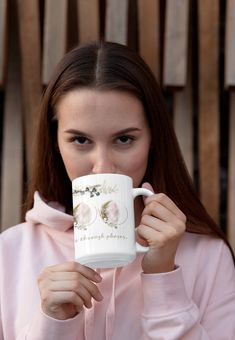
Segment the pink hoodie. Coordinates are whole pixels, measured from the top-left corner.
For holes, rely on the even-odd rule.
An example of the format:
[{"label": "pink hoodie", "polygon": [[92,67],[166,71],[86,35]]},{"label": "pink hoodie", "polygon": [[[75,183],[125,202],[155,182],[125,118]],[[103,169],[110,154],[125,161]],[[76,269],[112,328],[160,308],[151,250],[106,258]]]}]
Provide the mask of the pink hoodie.
[{"label": "pink hoodie", "polygon": [[40,308],[40,299],[37,283],[37,277],[44,267],[74,260],[72,216],[65,214],[59,205],[48,205],[41,200],[40,196],[36,192],[34,208],[27,213],[26,222],[9,229],[0,235],[0,339],[11,340],[21,340],[25,339],[36,340],[85,340],[95,339],[100,340],[136,340],[157,339],[174,340],[178,339],[191,340],[230,340],[235,339],[235,272],[233,262],[229,250],[222,240],[217,240],[210,237],[186,233],[179,246],[176,259],[177,269],[169,273],[155,274],[143,274],[141,268],[141,259],[143,255],[138,255],[135,261],[126,267],[115,269],[98,270],[103,278],[99,286],[101,292],[104,297],[103,302],[94,302],[92,309],[85,309],[74,318],[63,321],[56,320],[45,315]]}]

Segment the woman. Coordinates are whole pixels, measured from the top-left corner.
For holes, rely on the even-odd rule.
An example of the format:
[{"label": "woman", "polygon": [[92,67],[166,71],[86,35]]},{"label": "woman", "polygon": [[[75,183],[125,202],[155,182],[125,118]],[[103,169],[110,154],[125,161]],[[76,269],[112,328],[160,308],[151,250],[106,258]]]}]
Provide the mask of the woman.
[{"label": "woman", "polygon": [[[136,53],[121,45],[104,42],[100,44],[93,43],[78,47],[66,55],[58,66],[42,99],[33,162],[33,169],[26,201],[26,222],[5,231],[1,236],[1,274],[0,278],[1,304],[1,322],[0,339],[114,339],[140,340],[145,339],[235,339],[235,275],[232,255],[227,241],[221,231],[208,215],[197,196],[185,167],[173,129],[159,87],[150,70]],[[93,173],[120,173],[132,177],[135,187],[142,185],[156,193],[144,200],[140,199],[135,202],[136,235],[139,241],[149,246],[149,252],[144,255],[138,255],[135,261],[123,268],[94,270],[74,262],[71,182],[74,178]]]}]

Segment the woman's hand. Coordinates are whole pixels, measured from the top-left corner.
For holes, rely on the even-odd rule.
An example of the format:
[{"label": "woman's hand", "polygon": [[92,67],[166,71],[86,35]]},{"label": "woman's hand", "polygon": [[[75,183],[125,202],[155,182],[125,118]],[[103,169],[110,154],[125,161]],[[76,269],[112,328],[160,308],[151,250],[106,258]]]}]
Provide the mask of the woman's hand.
[{"label": "woman's hand", "polygon": [[[183,234],[186,228],[186,217],[182,212],[168,196],[162,193],[158,193],[146,198],[144,202],[145,207],[142,213],[140,224],[137,228],[137,236],[146,241],[150,251],[143,257],[142,266],[144,273],[155,273],[168,272],[174,270],[175,266],[175,256],[178,245]],[[142,186],[152,191],[154,191],[150,184],[146,183]]]},{"label": "woman's hand", "polygon": [[48,267],[46,267],[38,279],[38,284],[40,292],[42,311],[49,316],[56,319],[63,320],[74,317],[77,314],[82,310],[84,306],[88,308],[92,307],[91,299],[93,298],[97,301],[101,301],[103,298],[95,283],[100,283],[102,279],[98,273],[91,269],[76,262],[70,262]]}]

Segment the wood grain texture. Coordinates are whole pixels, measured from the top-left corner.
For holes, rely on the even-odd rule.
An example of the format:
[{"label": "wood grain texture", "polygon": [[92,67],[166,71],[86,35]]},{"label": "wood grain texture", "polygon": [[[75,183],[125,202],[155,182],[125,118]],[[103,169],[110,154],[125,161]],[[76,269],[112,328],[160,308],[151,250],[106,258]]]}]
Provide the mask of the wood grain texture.
[{"label": "wood grain texture", "polygon": [[166,2],[166,12],[165,29],[164,42],[163,83],[164,86],[181,87],[185,86],[186,82],[187,72],[187,61],[188,53],[187,55],[188,40],[189,8],[189,0],[178,0],[174,1],[168,0]]},{"label": "wood grain texture", "polygon": [[[187,74],[185,86],[181,88],[174,91],[173,98],[173,111],[174,127],[185,162],[187,169],[192,179],[193,177],[193,170],[194,166],[193,162],[194,148],[193,142],[194,142],[193,110],[193,86],[192,82],[193,54],[194,48],[193,43],[191,38],[192,34],[192,21],[189,17],[187,31],[188,29],[188,39],[189,41],[187,51],[187,65],[186,74]],[[191,12],[190,15],[191,18]]]},{"label": "wood grain texture", "polygon": [[[80,43],[84,43],[90,41],[95,41],[99,40],[100,35],[100,31],[99,26],[100,26],[99,19],[99,1],[97,0],[77,0],[78,6],[78,23],[79,41]],[[89,26],[88,24],[89,21]]]},{"label": "wood grain texture", "polygon": [[42,76],[42,81],[44,85],[48,84],[51,77],[53,71],[60,60],[66,52],[67,18],[68,4],[68,0],[45,0],[45,11],[44,16],[45,20],[44,25],[43,48],[43,53]]},{"label": "wood grain texture", "polygon": [[199,164],[200,186],[200,193],[202,201],[210,214],[218,223],[219,221],[219,144],[219,62],[218,58],[219,54],[219,2],[212,0],[198,0],[198,20],[199,28],[198,32],[199,60],[199,144]]},{"label": "wood grain texture", "polygon": [[234,251],[235,253],[235,92],[231,90],[230,95],[230,103],[229,126],[229,153],[228,160],[229,158],[228,171],[228,226],[228,236]]},{"label": "wood grain texture", "polygon": [[235,86],[235,0],[227,0],[226,5],[226,15],[225,28],[226,32],[225,37],[225,85],[226,87]]},{"label": "wood grain texture", "polygon": [[4,84],[5,80],[6,72],[5,74],[6,68],[6,58],[7,38],[7,0],[0,0],[0,88],[2,88]]},{"label": "wood grain texture", "polygon": [[18,8],[18,14],[20,37],[21,68],[21,72],[23,91],[22,90],[23,99],[23,105],[24,125],[26,149],[27,175],[30,175],[32,154],[32,148],[34,133],[34,124],[41,94],[41,60],[40,37],[39,14],[39,5],[37,0],[17,0]]},{"label": "wood grain texture", "polygon": [[160,9],[160,5],[159,0],[138,0],[138,24],[139,52],[142,57],[149,66],[160,83]]},{"label": "wood grain texture", "polygon": [[128,33],[128,0],[123,0],[119,1],[113,0],[107,0],[106,3],[106,7],[105,30],[105,40],[119,43],[127,45]]},{"label": "wood grain texture", "polygon": [[192,90],[191,77],[189,77],[184,88],[180,91],[174,91],[174,109],[173,107],[174,114],[174,126],[177,137],[185,162],[186,166],[191,177],[193,178],[193,115]]},{"label": "wood grain texture", "polygon": [[20,70],[20,58],[18,41],[16,37],[17,31],[16,25],[15,6],[10,6],[11,32],[9,38],[9,57],[5,93],[5,100],[3,120],[2,162],[1,185],[1,224],[0,231],[5,229],[18,223],[21,221],[21,208],[22,200],[23,178],[23,127],[21,91]]}]

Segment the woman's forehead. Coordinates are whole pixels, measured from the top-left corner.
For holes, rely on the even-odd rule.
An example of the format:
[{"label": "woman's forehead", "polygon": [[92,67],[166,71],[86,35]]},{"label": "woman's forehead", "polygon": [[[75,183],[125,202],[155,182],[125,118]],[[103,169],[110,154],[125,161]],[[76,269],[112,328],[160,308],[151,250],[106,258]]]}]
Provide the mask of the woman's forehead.
[{"label": "woman's forehead", "polygon": [[89,118],[98,119],[102,117],[106,119],[110,118],[118,120],[123,118],[130,119],[133,117],[137,120],[143,120],[145,115],[143,106],[139,99],[128,93],[119,91],[100,91],[88,89],[76,89],[78,90],[71,91],[62,97],[56,107],[56,114],[58,119],[60,119],[68,117],[76,119],[78,118],[83,119]]}]

